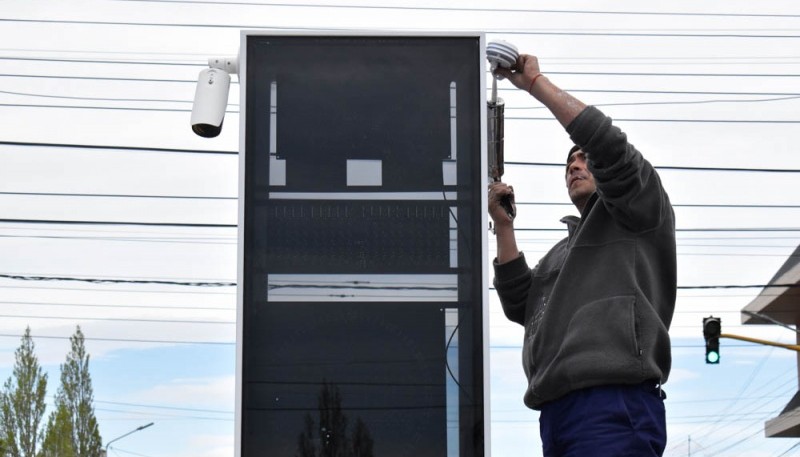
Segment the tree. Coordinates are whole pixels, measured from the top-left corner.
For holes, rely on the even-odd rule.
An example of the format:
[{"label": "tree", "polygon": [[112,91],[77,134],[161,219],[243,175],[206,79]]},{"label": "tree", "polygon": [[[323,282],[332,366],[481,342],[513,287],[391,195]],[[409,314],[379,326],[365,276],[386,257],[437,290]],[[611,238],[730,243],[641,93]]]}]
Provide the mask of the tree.
[{"label": "tree", "polygon": [[38,443],[42,437],[42,420],[46,406],[44,401],[47,384],[47,375],[43,371],[34,352],[35,346],[28,326],[21,340],[21,344],[15,352],[15,363],[12,375],[5,383],[0,404],[0,425],[2,429],[2,436],[6,446],[5,455],[12,457],[35,457]]},{"label": "tree", "polygon": [[72,450],[79,457],[92,457],[100,455],[102,448],[102,441],[94,412],[93,401],[93,391],[89,369],[89,355],[86,351],[84,342],[85,338],[79,326],[78,326],[74,335],[70,337],[71,349],[67,356],[65,363],[61,365],[61,385],[56,395],[55,403],[58,410],[54,423],[58,422],[58,414],[63,408],[67,412],[70,425]]},{"label": "tree", "polygon": [[73,443],[73,430],[70,412],[63,403],[57,406],[57,410],[51,414],[46,428],[40,452],[38,457],[77,457]]},{"label": "tree", "polygon": [[346,416],[342,411],[342,400],[340,391],[337,386],[324,382],[318,398],[318,407],[320,419],[320,441],[321,445],[320,454],[321,457],[343,457],[347,455],[347,451],[348,445],[346,431],[347,433],[348,420]]},{"label": "tree", "polygon": [[[305,414],[303,431],[298,435],[298,446],[294,457],[374,457],[373,449],[374,441],[365,422],[361,418],[357,417],[352,435],[348,437],[347,433],[348,425],[348,418],[342,408],[342,396],[338,387],[324,380],[318,398],[318,408],[319,420],[318,427],[310,414]],[[319,444],[318,449],[315,445],[315,440]]]},{"label": "tree", "polygon": [[359,416],[356,421],[354,430],[352,436],[352,455],[355,457],[373,457],[373,451],[374,441],[372,438],[368,428]]},{"label": "tree", "polygon": [[316,450],[313,442],[314,430],[314,421],[310,414],[306,414],[305,418],[304,429],[298,437],[298,448],[295,457],[316,457]]}]

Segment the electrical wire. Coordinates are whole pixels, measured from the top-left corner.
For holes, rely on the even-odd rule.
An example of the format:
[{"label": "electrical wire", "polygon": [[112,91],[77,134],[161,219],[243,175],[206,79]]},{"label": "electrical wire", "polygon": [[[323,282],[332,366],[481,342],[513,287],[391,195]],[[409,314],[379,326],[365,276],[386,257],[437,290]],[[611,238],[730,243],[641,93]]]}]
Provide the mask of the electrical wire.
[{"label": "electrical wire", "polygon": [[667,16],[686,17],[732,17],[755,18],[800,18],[800,14],[770,13],[713,13],[691,12],[621,11],[585,10],[545,9],[489,7],[477,7],[459,6],[455,7],[435,6],[372,5],[346,4],[298,3],[276,2],[259,2],[196,0],[106,0],[121,2],[171,3],[186,4],[204,4],[217,5],[286,7],[299,8],[344,9],[363,9],[429,11],[462,12],[490,12],[552,14],[605,15]]},{"label": "electrical wire", "polygon": [[[594,37],[598,36],[613,37],[688,38],[762,39],[798,39],[800,35],[789,34],[725,33],[684,33],[641,31],[630,32],[612,31],[579,31],[564,29],[558,29],[561,31],[543,30],[486,29],[486,33],[511,35],[536,36],[561,36]],[[277,26],[262,26],[251,24],[186,23],[127,22],[123,21],[76,20],[42,19],[0,18],[0,22],[30,24],[49,24],[113,26],[144,27],[189,28],[231,29],[250,29],[300,31],[298,30],[343,32],[370,31],[370,28],[354,27],[299,27]]]},{"label": "electrical wire", "polygon": [[[223,346],[236,346],[236,341],[213,341],[191,340],[165,340],[147,339],[125,338],[84,337],[85,341],[112,342],[137,343],[150,344],[185,345],[200,345]],[[34,339],[69,340],[71,336],[37,335],[33,335]],[[20,339],[20,334],[0,334],[0,337]]]}]

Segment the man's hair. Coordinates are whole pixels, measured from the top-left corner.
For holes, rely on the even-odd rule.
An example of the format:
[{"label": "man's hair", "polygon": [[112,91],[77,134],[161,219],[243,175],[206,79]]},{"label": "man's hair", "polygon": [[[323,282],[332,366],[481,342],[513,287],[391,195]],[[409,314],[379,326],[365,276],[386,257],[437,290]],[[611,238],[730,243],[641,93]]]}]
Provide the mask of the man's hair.
[{"label": "man's hair", "polygon": [[570,149],[567,157],[567,161],[569,161],[569,159],[574,152],[580,149],[581,149],[581,147],[577,145],[573,145]]}]

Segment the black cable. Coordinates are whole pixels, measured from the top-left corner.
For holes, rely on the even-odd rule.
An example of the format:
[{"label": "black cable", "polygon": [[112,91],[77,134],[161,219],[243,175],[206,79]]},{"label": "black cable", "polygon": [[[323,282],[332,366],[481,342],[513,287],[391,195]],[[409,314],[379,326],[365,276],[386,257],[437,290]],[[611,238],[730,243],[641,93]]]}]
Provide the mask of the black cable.
[{"label": "black cable", "polygon": [[167,66],[187,66],[203,68],[208,66],[200,61],[192,63],[188,62],[170,62],[146,60],[141,60],[137,61],[131,60],[106,60],[70,58],[59,58],[22,57],[8,56],[0,56],[0,60],[28,61],[45,62],[72,63],[87,63],[110,64],[146,65]]},{"label": "black cable", "polygon": [[0,219],[0,223],[29,224],[43,224],[66,225],[88,225],[111,226],[142,226],[165,227],[183,227],[206,228],[236,228],[238,224],[214,224],[192,223],[162,222],[119,221],[101,221],[53,220],[31,219]]},{"label": "black cable", "polygon": [[[696,171],[735,172],[752,172],[775,173],[800,173],[800,169],[761,168],[727,167],[709,167],[687,166],[676,166],[654,165],[655,170],[690,171]],[[522,166],[552,167],[563,168],[567,167],[565,163],[551,162],[538,162],[516,161],[505,161],[505,165]]]},{"label": "black cable", "polygon": [[[168,79],[121,77],[108,77],[86,76],[52,75],[18,74],[20,73],[1,73],[0,77],[27,78],[54,79],[60,79],[102,81],[142,82],[169,83],[186,83],[197,84],[197,79]],[[232,80],[231,84],[238,84],[238,80]]]},{"label": "black cable", "polygon": [[77,144],[53,143],[27,142],[0,141],[0,145],[5,146],[40,147],[74,149],[106,150],[111,151],[128,151],[151,152],[181,153],[200,154],[209,154],[238,155],[238,151],[207,150],[195,149],[164,148],[154,147],[140,147],[113,145],[99,145]]},{"label": "black cable", "polygon": [[[150,309],[167,310],[171,311],[176,310],[205,311],[211,310],[214,311],[220,311],[235,312],[237,308],[227,307],[212,307],[190,306],[171,306],[143,305],[139,304],[135,305],[90,304],[84,303],[67,303],[45,302],[17,301],[0,301],[0,304],[9,305],[36,306],[71,307],[89,307],[123,309]],[[120,292],[115,290],[114,292]],[[85,289],[80,289],[84,291]]]},{"label": "black cable", "polygon": [[1,314],[0,318],[7,319],[48,319],[57,320],[80,321],[96,321],[119,322],[153,323],[176,324],[192,324],[235,325],[237,321],[219,321],[181,320],[159,319],[129,318],[96,317],[76,316],[44,316]]},{"label": "black cable", "polygon": [[656,16],[693,16],[704,17],[789,18],[800,18],[800,15],[790,14],[746,13],[710,13],[688,12],[663,12],[629,11],[577,10],[510,8],[466,7],[407,6],[339,4],[266,2],[181,0],[107,0],[109,1],[132,2],[198,4],[220,5],[285,7],[308,8],[357,9],[440,11],[451,12],[498,12],[521,13],[554,14],[605,15],[633,15]]},{"label": "black cable", "polygon": [[238,200],[238,197],[208,196],[169,195],[128,194],[73,193],[43,192],[20,192],[0,191],[0,195],[36,196],[78,197],[120,198],[164,199],[203,200]]},{"label": "black cable", "polygon": [[56,281],[83,282],[95,284],[148,284],[169,285],[199,287],[235,287],[237,282],[189,281],[155,280],[133,279],[99,278],[83,278],[63,276],[18,275],[6,274],[0,274],[0,278],[5,279],[28,281]]},{"label": "black cable", "polygon": [[[145,147],[102,145],[28,142],[0,141],[0,146],[44,147],[78,149],[92,149],[111,150],[153,152],[185,153],[238,155],[238,151],[209,150]],[[789,173],[800,173],[800,169],[756,168],[730,167],[708,167],[686,166],[663,166],[653,166],[658,170],[705,171],[744,172]],[[565,163],[547,162],[505,161],[505,165],[520,166],[536,166],[565,168]]]},{"label": "black cable", "polygon": [[668,73],[646,72],[588,72],[572,71],[568,72],[558,71],[546,71],[547,74],[567,75],[580,76],[584,75],[599,76],[646,76],[650,77],[654,76],[665,77],[781,77],[792,77],[790,78],[800,77],[800,74],[788,74],[784,73],[778,74],[764,74],[742,73],[737,74],[727,73]]},{"label": "black cable", "polygon": [[[133,22],[77,20],[0,18],[0,22],[46,24],[83,25],[112,26],[147,27],[190,28],[241,29],[255,29],[281,31],[310,31],[361,32],[371,30],[364,28],[342,27],[296,27],[274,26],[259,26],[251,24],[180,23]],[[709,33],[639,32],[615,32],[569,31],[525,30],[490,29],[485,32],[492,34],[538,36],[577,36],[636,37],[681,38],[771,39],[791,39],[800,38],[800,35],[754,34],[732,33]]]},{"label": "black cable", "polygon": [[[120,342],[135,343],[179,344],[204,345],[236,346],[236,342],[208,341],[174,340],[157,340],[145,339],[123,338],[84,337],[86,341]],[[31,335],[35,339],[45,339],[68,340],[72,337],[69,336],[35,335]],[[21,335],[17,334],[0,334],[0,337],[9,338],[20,338]]]},{"label": "black cable", "polygon": [[[707,123],[713,123],[752,124],[800,124],[800,120],[760,119],[675,119],[653,118],[615,118],[615,121],[626,122],[642,122],[665,123],[696,123],[700,124]],[[522,120],[545,121],[552,122],[554,118],[547,117],[506,116],[505,120]]]}]

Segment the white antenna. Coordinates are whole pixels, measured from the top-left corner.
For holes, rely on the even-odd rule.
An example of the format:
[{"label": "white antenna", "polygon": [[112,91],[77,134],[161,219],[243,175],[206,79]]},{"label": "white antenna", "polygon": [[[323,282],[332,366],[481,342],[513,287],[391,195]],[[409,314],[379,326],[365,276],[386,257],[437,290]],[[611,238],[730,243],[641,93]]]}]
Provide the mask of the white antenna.
[{"label": "white antenna", "polygon": [[490,64],[493,77],[492,84],[492,93],[491,102],[497,103],[497,90],[496,81],[503,78],[494,74],[494,70],[498,67],[509,69],[515,64],[519,55],[517,48],[513,44],[503,41],[494,41],[487,44],[486,57]]}]

